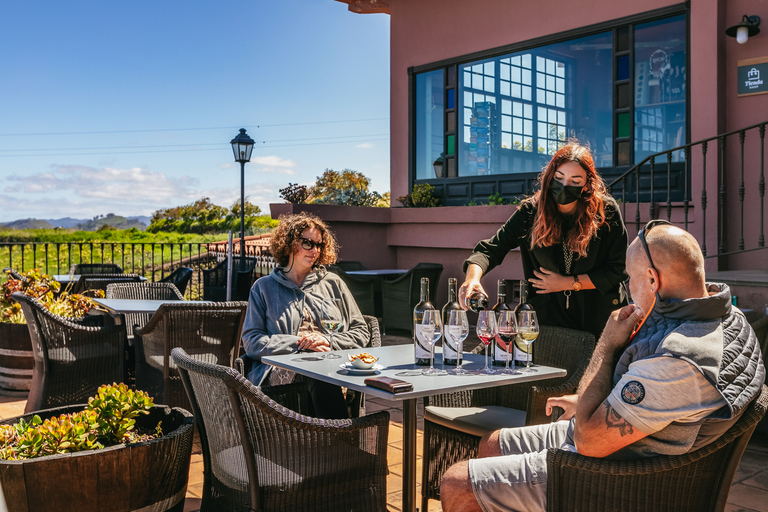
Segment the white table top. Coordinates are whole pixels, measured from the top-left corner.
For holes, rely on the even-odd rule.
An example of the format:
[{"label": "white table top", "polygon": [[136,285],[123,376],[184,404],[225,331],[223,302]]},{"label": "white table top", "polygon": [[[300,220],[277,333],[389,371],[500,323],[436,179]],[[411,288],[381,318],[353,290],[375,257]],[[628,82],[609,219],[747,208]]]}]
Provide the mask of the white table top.
[{"label": "white table top", "polygon": [[379,269],[377,270],[364,270],[346,271],[347,274],[354,275],[376,276],[379,275],[401,275],[406,273],[409,271],[406,269]]},{"label": "white table top", "polygon": [[[405,400],[462,390],[483,388],[509,384],[561,377],[565,376],[567,372],[562,369],[543,366],[533,366],[539,371],[529,374],[511,375],[503,374],[489,375],[474,373],[484,367],[484,355],[464,353],[464,368],[473,373],[463,375],[444,374],[436,376],[412,375],[429,367],[415,365],[413,345],[404,345],[337,351],[342,359],[318,359],[318,353],[289,354],[263,357],[262,361],[271,365],[291,370],[316,379],[346,387],[372,395],[391,400]],[[348,361],[348,354],[355,354],[367,351],[380,359],[376,363],[385,367],[382,371],[370,375],[354,375],[339,367]],[[412,383],[414,387],[413,391],[394,394],[363,384],[366,378],[379,375],[396,378]],[[439,346],[436,350],[436,368],[443,368]],[[445,366],[449,370],[455,367]]]},{"label": "white table top", "polygon": [[166,304],[171,303],[175,304],[188,303],[202,304],[211,301],[190,301],[168,300],[123,299],[114,299],[94,298],[93,301],[102,306],[111,313],[115,314],[138,313],[148,313],[152,314],[156,312],[162,304]]},{"label": "white table top", "polygon": [[[62,284],[67,284],[73,282],[77,282],[81,276],[81,274],[74,274],[70,276],[69,274],[65,274],[61,275],[52,275],[53,279]],[[141,281],[147,281],[147,278],[143,276],[139,276]],[[86,275],[98,277],[101,274],[88,274]]]}]

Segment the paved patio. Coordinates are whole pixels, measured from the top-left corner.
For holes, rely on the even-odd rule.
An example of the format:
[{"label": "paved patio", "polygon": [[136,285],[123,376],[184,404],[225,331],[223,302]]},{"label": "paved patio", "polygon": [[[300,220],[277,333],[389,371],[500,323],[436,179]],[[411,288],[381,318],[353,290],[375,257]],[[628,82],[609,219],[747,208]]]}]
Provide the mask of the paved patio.
[{"label": "paved patio", "polygon": [[[726,512],[768,512],[768,466],[765,462],[768,458],[768,428],[754,435],[742,459],[730,493]],[[388,410],[390,414],[390,424],[388,450],[388,462],[390,474],[387,479],[388,499],[388,509],[392,512],[401,511],[402,467],[402,413],[400,403],[375,398],[367,400],[367,409],[372,412],[382,410]],[[189,479],[184,512],[199,512],[202,496],[203,470],[202,451],[196,434],[190,469]],[[22,396],[10,396],[0,393],[0,420],[22,415],[27,399]],[[420,506],[421,453],[423,422],[423,406],[420,399],[418,408],[417,459],[417,501]],[[408,343],[409,339],[404,337],[386,335],[383,340],[384,345]],[[441,511],[440,503],[434,500],[430,502],[429,512]]]}]

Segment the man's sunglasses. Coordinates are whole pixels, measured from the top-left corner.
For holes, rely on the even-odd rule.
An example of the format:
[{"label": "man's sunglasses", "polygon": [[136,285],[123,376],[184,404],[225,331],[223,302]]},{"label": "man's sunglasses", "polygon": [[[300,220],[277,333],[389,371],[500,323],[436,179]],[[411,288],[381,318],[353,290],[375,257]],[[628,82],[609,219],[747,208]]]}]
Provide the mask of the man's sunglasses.
[{"label": "man's sunglasses", "polygon": [[323,242],[318,243],[310,239],[301,237],[300,242],[303,249],[310,251],[317,247],[320,252],[324,249],[325,245]]},{"label": "man's sunglasses", "polygon": [[[655,219],[650,221],[641,229],[637,235],[646,254],[650,264],[650,267],[658,273],[651,256],[646,239],[646,233],[654,227],[658,225],[672,225],[669,221],[661,219]],[[628,276],[624,283],[625,289],[631,302],[631,298],[629,295],[629,285],[630,279]]]}]

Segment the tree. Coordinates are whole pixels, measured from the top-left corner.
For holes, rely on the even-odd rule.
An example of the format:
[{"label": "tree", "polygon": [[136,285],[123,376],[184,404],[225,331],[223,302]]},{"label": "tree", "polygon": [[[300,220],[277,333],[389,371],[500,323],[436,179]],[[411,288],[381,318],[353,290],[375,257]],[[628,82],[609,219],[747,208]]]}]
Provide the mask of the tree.
[{"label": "tree", "polygon": [[318,204],[332,204],[348,206],[375,206],[382,196],[377,192],[368,190],[370,180],[360,172],[349,169],[344,169],[340,173],[330,169],[326,169],[321,177],[320,175],[311,190],[311,198],[310,202]]},{"label": "tree", "polygon": [[[164,232],[193,233],[203,234],[210,233],[223,233],[229,231],[239,233],[240,225],[240,202],[236,201],[229,209],[214,204],[206,196],[191,204],[155,211],[151,223],[147,231],[151,233]],[[278,222],[272,220],[270,216],[263,215],[259,207],[247,201],[245,201],[245,224],[246,234],[275,227]]]}]

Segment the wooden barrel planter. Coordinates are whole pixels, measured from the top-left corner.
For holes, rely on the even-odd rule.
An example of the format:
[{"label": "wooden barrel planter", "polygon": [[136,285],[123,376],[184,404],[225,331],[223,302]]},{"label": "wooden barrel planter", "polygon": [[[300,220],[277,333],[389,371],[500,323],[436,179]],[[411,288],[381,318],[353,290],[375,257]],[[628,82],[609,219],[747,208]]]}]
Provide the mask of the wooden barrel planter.
[{"label": "wooden barrel planter", "polygon": [[[153,428],[161,420],[164,436],[149,441],[69,454],[61,454],[20,461],[0,460],[0,510],[34,512],[55,510],[59,512],[110,512],[160,511],[183,512],[193,441],[193,417],[187,410],[155,405],[149,415],[137,418],[137,424]],[[81,411],[84,405],[77,405],[46,410],[2,421],[0,425],[16,423],[21,418],[30,419],[35,413],[44,419],[62,414]]]},{"label": "wooden barrel planter", "polygon": [[30,335],[26,324],[0,323],[0,388],[17,391],[30,391],[33,371],[33,355]]}]

